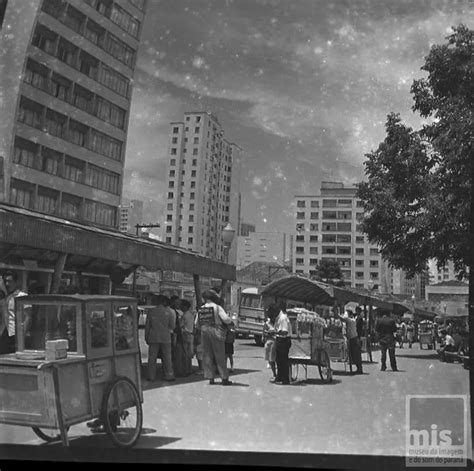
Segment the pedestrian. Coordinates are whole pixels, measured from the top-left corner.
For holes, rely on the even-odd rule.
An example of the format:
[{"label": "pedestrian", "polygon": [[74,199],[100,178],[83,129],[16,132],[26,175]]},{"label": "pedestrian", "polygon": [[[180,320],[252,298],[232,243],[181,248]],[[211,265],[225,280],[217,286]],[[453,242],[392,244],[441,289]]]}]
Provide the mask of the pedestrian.
[{"label": "pedestrian", "polygon": [[194,331],[194,352],[198,365],[198,369],[195,373],[199,375],[204,375],[203,368],[203,351],[201,337],[201,331],[198,320],[198,312],[195,316]]},{"label": "pedestrian", "polygon": [[176,317],[174,311],[169,310],[169,298],[163,295],[153,295],[151,300],[155,307],[150,309],[147,316],[145,326],[145,342],[149,345],[148,358],[148,381],[154,381],[156,374],[156,359],[160,353],[164,378],[167,381],[175,381],[171,356],[172,342],[172,335],[175,329]]},{"label": "pedestrian", "polygon": [[192,373],[192,363],[194,343],[194,315],[191,309],[191,304],[188,300],[184,299],[181,302],[181,308],[183,312],[181,329],[182,331],[184,348],[185,362],[185,375],[188,375]]},{"label": "pedestrian", "polygon": [[291,325],[285,310],[285,306],[281,305],[281,309],[277,307],[271,307],[271,309],[278,309],[279,313],[275,320],[276,342],[276,354],[277,376],[275,380],[275,384],[281,384],[286,385],[290,383],[289,378],[289,352],[291,345]]},{"label": "pedestrian", "polygon": [[229,374],[226,365],[225,347],[226,325],[230,325],[232,321],[220,304],[221,300],[217,293],[212,290],[207,290],[202,293],[204,304],[198,309],[198,321],[201,332],[201,339],[203,351],[203,361],[204,377],[209,380],[209,384],[215,384],[215,378],[218,374],[222,379],[222,385],[229,385],[233,383],[228,379]]},{"label": "pedestrian", "polygon": [[4,288],[1,289],[4,296],[0,303],[1,312],[0,321],[0,354],[14,353],[16,348],[15,340],[16,338],[15,315],[15,301],[17,297],[24,296],[27,294],[20,289],[18,285],[18,276],[16,272],[8,270],[4,273],[3,278]]},{"label": "pedestrian", "polygon": [[234,361],[233,357],[234,353],[235,331],[231,323],[226,329],[225,346],[226,366],[228,359],[230,367],[229,369],[229,373],[233,372],[234,365]]},{"label": "pedestrian", "polygon": [[182,331],[182,319],[183,313],[181,309],[181,299],[177,296],[172,296],[170,299],[170,309],[175,313],[175,327],[172,338],[172,356],[173,368],[175,376],[182,377],[186,375],[186,359],[185,354],[184,339]]},{"label": "pedestrian", "polygon": [[356,325],[357,335],[359,339],[360,339],[365,336],[364,327],[364,319],[363,314],[361,309],[358,305],[355,309],[355,315]]},{"label": "pedestrian", "polygon": [[386,311],[380,311],[382,315],[376,322],[376,330],[378,334],[381,351],[381,371],[386,371],[386,364],[387,350],[388,350],[390,361],[392,371],[398,371],[397,366],[395,352],[395,337],[397,330],[395,320],[388,316]]},{"label": "pedestrian", "polygon": [[456,344],[454,338],[444,329],[440,330],[441,338],[441,345],[439,349],[438,348],[438,353],[439,357],[442,362],[446,361],[446,357],[445,352],[456,352]]},{"label": "pedestrian", "polygon": [[356,374],[363,374],[362,363],[360,340],[357,334],[356,321],[353,314],[352,310],[346,310],[345,314],[342,316],[338,313],[339,318],[345,323],[346,327],[346,337],[348,342],[350,363],[356,364]]},{"label": "pedestrian", "polygon": [[275,324],[276,318],[279,314],[279,310],[275,304],[271,304],[267,309],[267,319],[264,325],[263,330],[263,335],[266,340],[264,346],[265,355],[265,359],[267,362],[267,368],[271,368],[273,375],[274,380],[277,376],[276,363],[276,335]]},{"label": "pedestrian", "polygon": [[408,320],[406,328],[406,332],[407,342],[409,346],[409,348],[412,348],[412,346],[414,339],[414,326],[412,321],[410,320]]}]

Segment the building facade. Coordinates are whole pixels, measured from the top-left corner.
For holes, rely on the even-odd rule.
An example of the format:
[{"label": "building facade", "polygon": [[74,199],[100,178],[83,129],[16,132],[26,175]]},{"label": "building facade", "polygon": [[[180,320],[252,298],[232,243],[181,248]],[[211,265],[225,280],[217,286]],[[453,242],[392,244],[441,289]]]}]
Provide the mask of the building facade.
[{"label": "building facade", "polygon": [[287,235],[284,233],[270,232],[252,232],[245,236],[237,236],[237,269],[240,269],[254,262],[269,262],[276,263],[283,266],[287,259]]},{"label": "building facade", "polygon": [[247,223],[242,221],[237,235],[247,237],[251,233],[256,232],[256,226],[253,224]]},{"label": "building facade", "polygon": [[[166,216],[163,240],[168,243],[189,249],[216,260],[226,261],[226,252],[222,236],[224,229],[229,222],[236,231],[240,225],[240,164],[241,148],[224,137],[224,131],[217,118],[209,112],[185,112],[183,122],[174,122],[170,124],[168,175],[168,188],[166,196]],[[234,239],[229,251],[228,262],[234,264],[236,260],[236,243]]]},{"label": "building facade", "polygon": [[110,228],[119,228],[119,207],[122,193],[124,162],[131,96],[131,81],[135,67],[146,4],[146,0],[30,0],[26,2],[7,1],[0,38],[3,50],[1,61],[0,88],[2,95],[0,102],[0,142],[1,172],[0,201],[73,220]]},{"label": "building facade", "polygon": [[356,197],[357,187],[346,187],[340,182],[322,182],[319,195],[295,195],[296,216],[293,249],[293,271],[298,274],[309,276],[314,276],[319,262],[325,259],[335,260],[339,263],[346,285],[357,288],[373,289],[382,292],[387,292],[387,267],[383,262],[377,246],[370,243],[367,238],[361,230],[360,223],[363,217],[363,207],[361,201]]},{"label": "building facade", "polygon": [[119,229],[121,232],[125,232],[133,234],[137,234],[136,225],[143,223],[143,202],[139,200],[129,200],[131,201],[124,200],[120,206],[120,214]]},{"label": "building facade", "polygon": [[418,300],[425,299],[426,287],[428,284],[429,275],[427,270],[410,278],[407,276],[405,271],[391,268],[387,268],[387,276],[389,284],[387,292],[391,294],[404,295],[411,297]]}]

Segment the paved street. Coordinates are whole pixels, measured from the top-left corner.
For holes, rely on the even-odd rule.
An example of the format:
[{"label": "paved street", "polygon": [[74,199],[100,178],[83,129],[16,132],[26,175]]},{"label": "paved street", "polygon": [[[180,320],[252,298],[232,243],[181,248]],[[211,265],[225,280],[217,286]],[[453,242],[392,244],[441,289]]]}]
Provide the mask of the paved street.
[{"label": "paved street", "polygon": [[[179,379],[176,383],[144,382],[144,430],[137,447],[141,449],[267,452],[316,453],[405,456],[405,398],[407,394],[469,394],[468,373],[460,364],[440,363],[433,350],[419,350],[418,345],[411,349],[397,349],[399,372],[380,372],[379,363],[364,363],[364,375],[350,376],[343,363],[334,363],[334,381],[325,385],[319,378],[317,367],[309,366],[307,382],[302,370],[297,381],[288,387],[269,383],[270,373],[263,359],[263,348],[256,346],[252,340],[238,339],[236,343],[235,370],[231,378],[234,382],[233,386],[210,385],[199,375]],[[109,440],[102,434],[92,435],[84,424],[70,428],[71,447],[110,448]],[[1,426],[0,431],[1,443],[41,443],[28,428]],[[146,348],[142,346],[143,358],[146,363]],[[379,361],[379,352],[374,352],[374,361]]]}]

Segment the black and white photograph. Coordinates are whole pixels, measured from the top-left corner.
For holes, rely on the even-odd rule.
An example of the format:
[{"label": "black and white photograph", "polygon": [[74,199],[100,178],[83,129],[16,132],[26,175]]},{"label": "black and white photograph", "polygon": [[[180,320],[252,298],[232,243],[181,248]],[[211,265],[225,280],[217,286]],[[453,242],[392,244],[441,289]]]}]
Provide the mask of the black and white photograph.
[{"label": "black and white photograph", "polygon": [[258,467],[367,470],[472,469],[474,282],[474,0],[0,0],[0,471],[10,471],[33,465],[65,469],[71,466],[184,466],[197,469]]}]

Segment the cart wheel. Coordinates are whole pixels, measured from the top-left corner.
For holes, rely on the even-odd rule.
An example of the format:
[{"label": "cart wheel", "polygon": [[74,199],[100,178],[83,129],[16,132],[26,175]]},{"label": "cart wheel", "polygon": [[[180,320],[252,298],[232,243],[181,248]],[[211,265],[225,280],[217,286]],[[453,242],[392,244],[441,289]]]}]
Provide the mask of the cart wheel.
[{"label": "cart wheel", "polygon": [[[61,440],[61,436],[58,429],[43,429],[36,427],[32,427],[33,432],[40,438],[48,443]],[[69,427],[66,427],[66,433],[69,429]]]},{"label": "cart wheel", "polygon": [[132,381],[125,377],[117,377],[108,386],[104,394],[102,408],[102,419],[105,430],[114,445],[121,447],[131,447],[138,441],[141,432],[143,417],[142,408],[138,391],[136,387]]},{"label": "cart wheel", "polygon": [[290,372],[290,377],[291,381],[296,381],[298,376],[298,364],[290,362],[289,366]]},{"label": "cart wheel", "polygon": [[328,353],[323,350],[320,352],[318,366],[320,376],[323,381],[328,383],[332,381],[332,371],[330,365],[330,359]]}]

